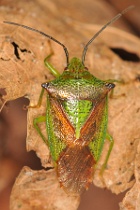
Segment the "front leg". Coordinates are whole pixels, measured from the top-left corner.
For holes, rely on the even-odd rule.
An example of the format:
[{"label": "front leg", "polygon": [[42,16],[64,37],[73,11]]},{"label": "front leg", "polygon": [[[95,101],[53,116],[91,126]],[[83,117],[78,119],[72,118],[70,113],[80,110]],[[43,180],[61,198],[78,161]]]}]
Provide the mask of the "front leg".
[{"label": "front leg", "polygon": [[34,118],[33,122],[34,126],[38,133],[41,137],[45,144],[48,146],[48,142],[47,139],[42,132],[38,124],[44,122],[46,122],[46,116],[40,116],[36,118]]},{"label": "front leg", "polygon": [[107,133],[106,135],[106,139],[110,142],[109,148],[104,162],[101,169],[100,173],[101,177],[107,165],[108,161],[109,158],[114,144],[114,141],[111,135]]}]

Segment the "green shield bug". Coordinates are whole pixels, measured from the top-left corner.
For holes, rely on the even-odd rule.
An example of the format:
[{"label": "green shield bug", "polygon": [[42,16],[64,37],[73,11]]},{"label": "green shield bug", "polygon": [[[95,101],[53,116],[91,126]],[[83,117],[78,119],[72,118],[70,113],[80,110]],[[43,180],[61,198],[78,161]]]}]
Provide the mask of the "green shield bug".
[{"label": "green shield bug", "polygon": [[[106,27],[114,22],[129,10],[133,8],[131,5],[116,16],[99,30],[89,41],[84,48],[81,60],[74,57],[69,63],[69,56],[67,48],[64,45],[54,38],[42,32],[24,25],[12,22],[4,21],[6,23],[16,25],[39,33],[47,37],[62,46],[65,52],[67,61],[67,66],[60,76],[59,72],[47,61],[50,56],[45,59],[45,64],[47,67],[56,78],[49,82],[42,84],[42,89],[38,103],[35,107],[40,106],[45,89],[47,93],[47,107],[46,116],[41,116],[34,119],[34,126],[45,143],[49,147],[51,156],[53,161],[60,184],[67,193],[73,195],[82,193],[86,189],[87,189],[93,178],[95,167],[101,155],[105,139],[110,140],[110,145],[103,165],[101,171],[103,172],[107,164],[114,142],[111,136],[107,133],[108,113],[108,93],[116,86],[112,83],[116,80],[109,80],[105,81],[98,79],[90,73],[84,64],[86,54],[88,47],[91,43]],[[46,139],[38,125],[40,122],[46,122],[47,134],[48,138]]]}]

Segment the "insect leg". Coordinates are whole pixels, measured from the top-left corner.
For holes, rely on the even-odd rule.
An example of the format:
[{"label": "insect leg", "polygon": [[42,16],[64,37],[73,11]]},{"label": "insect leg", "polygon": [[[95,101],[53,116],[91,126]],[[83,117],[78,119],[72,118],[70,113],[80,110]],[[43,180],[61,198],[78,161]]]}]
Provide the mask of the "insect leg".
[{"label": "insect leg", "polygon": [[61,74],[52,66],[53,65],[49,63],[48,60],[53,54],[52,52],[51,54],[47,56],[44,60],[44,63],[45,65],[49,70],[52,74],[53,76],[57,77]]},{"label": "insect leg", "polygon": [[102,166],[100,173],[100,175],[102,175],[107,165],[108,160],[110,156],[114,143],[114,141],[111,135],[107,133],[106,135],[106,139],[109,140],[110,144],[106,157],[103,165]]},{"label": "insect leg", "polygon": [[50,58],[54,53],[51,46],[50,42],[49,41],[50,49],[51,53],[44,59],[44,63],[45,65],[49,70],[54,77],[57,77],[61,74],[51,65],[53,64],[49,64],[51,63],[47,61],[50,59]]},{"label": "insect leg", "polygon": [[36,105],[30,105],[26,107],[28,108],[39,108],[41,106],[42,102],[43,95],[45,90],[46,89],[42,88],[40,93],[38,101]]},{"label": "insect leg", "polygon": [[48,145],[48,143],[47,139],[42,132],[39,126],[38,125],[38,124],[46,121],[46,116],[40,116],[36,118],[34,118],[33,123],[35,128],[41,137],[43,139],[44,143]]}]

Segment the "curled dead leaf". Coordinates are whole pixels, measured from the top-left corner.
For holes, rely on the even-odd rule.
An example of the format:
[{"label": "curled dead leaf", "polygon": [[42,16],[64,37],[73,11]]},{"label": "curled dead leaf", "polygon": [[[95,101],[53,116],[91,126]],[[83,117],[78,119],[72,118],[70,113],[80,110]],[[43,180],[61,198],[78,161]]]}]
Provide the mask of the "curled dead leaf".
[{"label": "curled dead leaf", "polygon": [[[77,208],[79,204],[79,197],[70,197],[58,186],[59,184],[57,180],[55,171],[54,170],[44,171],[46,170],[38,171],[34,171],[27,167],[24,167],[20,173],[16,181],[12,191],[10,209],[16,209],[20,208],[22,210],[28,209],[32,210],[36,209],[37,210],[43,209],[52,210],[65,210],[66,208],[69,210],[73,209],[77,209]],[[63,202],[60,201],[63,200]]]}]

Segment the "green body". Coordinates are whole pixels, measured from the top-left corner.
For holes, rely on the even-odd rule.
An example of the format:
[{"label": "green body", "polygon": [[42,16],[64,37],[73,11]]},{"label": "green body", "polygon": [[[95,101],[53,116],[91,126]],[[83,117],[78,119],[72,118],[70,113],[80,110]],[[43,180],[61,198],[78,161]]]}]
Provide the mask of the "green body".
[{"label": "green body", "polygon": [[[108,115],[107,114],[107,96],[108,90],[105,85],[107,83],[96,78],[92,75],[82,65],[78,65],[82,63],[77,58],[73,58],[72,63],[68,69],[63,72],[64,73],[54,80],[48,83],[47,91],[49,92],[47,99],[47,115],[46,119],[47,121],[46,126],[47,124],[48,142],[52,158],[56,163],[62,150],[66,147],[65,140],[62,139],[61,134],[61,125],[59,126],[56,121],[56,117],[53,113],[52,106],[50,98],[55,98],[61,106],[69,121],[75,129],[75,135],[78,140],[80,135],[80,131],[92,111],[96,105],[96,104],[100,103],[104,100],[105,102],[103,110],[100,110],[102,114],[101,118],[99,122],[98,127],[96,127],[96,135],[93,135],[93,139],[89,143],[89,147],[94,156],[96,161],[99,159],[102,149],[104,141],[106,136],[107,122]],[[74,70],[73,66],[76,66]]]},{"label": "green body", "polygon": [[[105,160],[102,170],[103,171],[106,166],[113,145],[113,141],[107,133],[108,111],[108,93],[115,85],[106,81],[99,80],[91,74],[78,58],[73,58],[68,66],[61,75],[55,70],[45,59],[45,64],[57,77],[52,81],[42,84],[42,86],[47,92],[47,104],[46,117],[39,117],[34,120],[34,125],[44,141],[49,147],[51,156],[55,166],[59,181],[65,190],[70,194],[79,194],[87,187],[92,180],[95,168],[95,166],[101,155],[105,139],[108,138],[110,141],[110,147]],[[38,127],[38,122],[42,122],[46,119],[47,135],[47,140]],[[43,93],[42,91],[38,104],[40,104]]]}]

